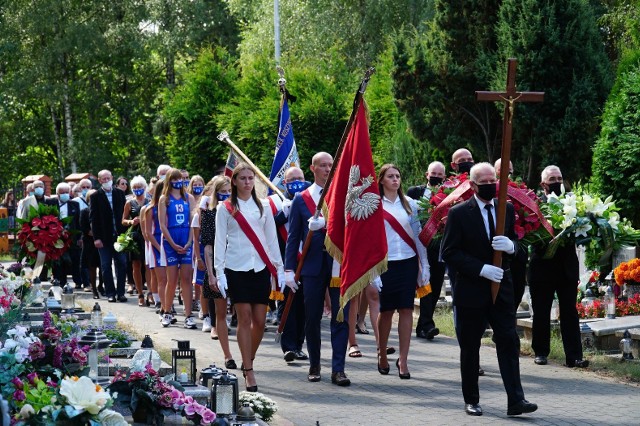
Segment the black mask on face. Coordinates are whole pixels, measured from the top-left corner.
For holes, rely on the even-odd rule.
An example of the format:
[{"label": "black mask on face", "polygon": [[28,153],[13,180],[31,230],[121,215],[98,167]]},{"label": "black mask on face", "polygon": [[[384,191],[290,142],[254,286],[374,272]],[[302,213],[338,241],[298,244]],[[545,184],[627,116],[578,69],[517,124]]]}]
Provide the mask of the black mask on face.
[{"label": "black mask on face", "polygon": [[442,177],[430,176],[428,179],[429,185],[432,186],[436,186],[440,185],[443,181],[443,179]]},{"label": "black mask on face", "polygon": [[458,171],[460,174],[465,173],[469,173],[474,164],[474,162],[461,162],[463,163],[458,163]]},{"label": "black mask on face", "polygon": [[496,183],[491,183],[487,184],[476,184],[478,188],[477,194],[482,200],[489,201],[496,197]]},{"label": "black mask on face", "polygon": [[555,182],[547,184],[549,193],[553,193],[558,196],[562,195],[561,194],[561,187],[562,183],[560,182]]}]

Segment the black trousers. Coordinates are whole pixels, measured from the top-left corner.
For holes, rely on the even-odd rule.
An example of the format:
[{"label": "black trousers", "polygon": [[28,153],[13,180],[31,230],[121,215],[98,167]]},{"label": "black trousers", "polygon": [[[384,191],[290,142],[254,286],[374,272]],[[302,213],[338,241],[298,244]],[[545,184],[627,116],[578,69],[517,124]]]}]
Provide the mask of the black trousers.
[{"label": "black trousers", "polygon": [[432,293],[420,299],[420,313],[416,327],[416,334],[423,330],[428,331],[436,326],[433,320],[433,316],[443,285],[445,270],[445,263],[439,261],[439,244],[434,247],[431,243],[427,248],[427,255],[430,268],[430,281]]},{"label": "black trousers", "polygon": [[520,342],[516,330],[515,311],[512,305],[498,298],[495,304],[477,308],[473,307],[456,306],[456,332],[460,348],[460,362],[463,398],[466,404],[479,404],[478,370],[479,366],[479,352],[482,337],[488,322],[493,330],[493,339],[495,343],[500,372],[508,398],[508,405],[514,404],[524,399],[524,393],[521,385],[519,365],[519,358]]},{"label": "black trousers", "polygon": [[583,355],[580,334],[579,318],[576,307],[577,289],[577,284],[557,279],[553,280],[530,283],[530,292],[532,300],[533,313],[532,346],[536,356],[548,356],[550,351],[550,313],[555,293],[557,292],[560,316],[560,327],[566,360],[569,363],[582,359]]}]

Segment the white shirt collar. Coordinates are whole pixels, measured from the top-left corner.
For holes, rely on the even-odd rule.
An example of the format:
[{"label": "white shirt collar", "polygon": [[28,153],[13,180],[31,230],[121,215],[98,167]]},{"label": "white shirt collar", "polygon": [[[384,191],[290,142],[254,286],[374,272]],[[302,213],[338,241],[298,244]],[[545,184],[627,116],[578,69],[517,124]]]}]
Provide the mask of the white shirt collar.
[{"label": "white shirt collar", "polygon": [[490,202],[487,202],[481,199],[474,193],[474,196],[480,208],[484,208],[486,205],[490,205],[494,207],[495,208],[494,202],[493,198]]}]

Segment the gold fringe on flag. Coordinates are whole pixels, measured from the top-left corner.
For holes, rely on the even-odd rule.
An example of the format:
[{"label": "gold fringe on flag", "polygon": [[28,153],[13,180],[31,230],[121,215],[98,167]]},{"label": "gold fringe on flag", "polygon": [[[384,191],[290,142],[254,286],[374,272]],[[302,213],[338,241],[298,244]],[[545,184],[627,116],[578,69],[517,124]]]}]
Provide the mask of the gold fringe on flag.
[{"label": "gold fringe on flag", "polygon": [[284,299],[284,294],[281,292],[276,290],[272,290],[270,293],[269,299],[271,300],[278,301],[283,301]]},{"label": "gold fringe on flag", "polygon": [[330,283],[330,287],[333,288],[340,288],[341,282],[341,278],[339,277],[332,277]]},{"label": "gold fringe on flag", "polygon": [[345,291],[344,295],[340,295],[340,307],[336,319],[338,321],[344,321],[344,308],[349,301],[367,287],[374,278],[379,276],[387,270],[387,257],[385,257],[382,261],[375,265],[361,277],[357,280]]}]

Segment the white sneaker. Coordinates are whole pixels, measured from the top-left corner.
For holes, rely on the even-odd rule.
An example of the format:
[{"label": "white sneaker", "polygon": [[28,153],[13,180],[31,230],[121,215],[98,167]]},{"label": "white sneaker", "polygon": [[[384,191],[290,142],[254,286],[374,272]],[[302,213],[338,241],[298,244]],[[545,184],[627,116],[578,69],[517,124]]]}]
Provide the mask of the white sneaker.
[{"label": "white sneaker", "polygon": [[190,316],[185,318],[184,327],[184,328],[189,329],[196,329],[197,327],[197,325],[193,317]]},{"label": "white sneaker", "polygon": [[163,327],[167,327],[172,324],[173,317],[171,314],[165,314],[161,322]]},{"label": "white sneaker", "polygon": [[204,320],[204,314],[202,310],[200,309],[198,313],[198,317],[200,320]]},{"label": "white sneaker", "polygon": [[203,323],[202,330],[204,332],[210,332],[212,328],[211,320],[212,319],[208,316],[203,319]]}]

